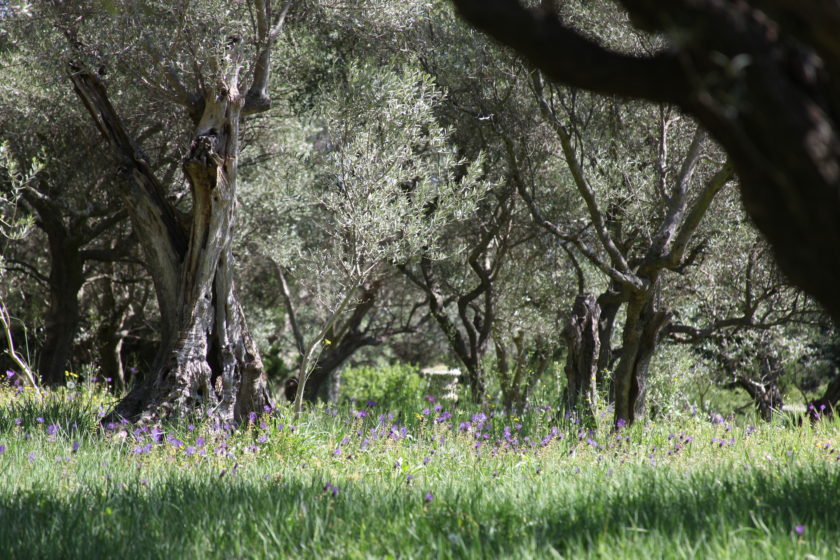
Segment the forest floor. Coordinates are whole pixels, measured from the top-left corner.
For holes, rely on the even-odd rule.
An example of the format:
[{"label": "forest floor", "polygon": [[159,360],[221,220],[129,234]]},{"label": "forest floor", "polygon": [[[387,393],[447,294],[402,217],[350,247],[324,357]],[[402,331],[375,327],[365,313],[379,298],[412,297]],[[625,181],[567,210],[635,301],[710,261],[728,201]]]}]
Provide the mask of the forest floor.
[{"label": "forest floor", "polygon": [[152,430],[117,424],[100,431],[97,421],[114,397],[92,387],[48,393],[41,401],[4,383],[0,393],[0,554],[4,558],[545,558],[840,558],[840,423],[830,420],[800,426],[788,419],[752,424],[684,417],[611,431],[607,413],[598,418],[598,430],[585,430],[542,406],[515,416],[422,400],[391,409],[373,402],[307,411],[296,424],[286,406],[255,417],[238,428],[195,418]]}]

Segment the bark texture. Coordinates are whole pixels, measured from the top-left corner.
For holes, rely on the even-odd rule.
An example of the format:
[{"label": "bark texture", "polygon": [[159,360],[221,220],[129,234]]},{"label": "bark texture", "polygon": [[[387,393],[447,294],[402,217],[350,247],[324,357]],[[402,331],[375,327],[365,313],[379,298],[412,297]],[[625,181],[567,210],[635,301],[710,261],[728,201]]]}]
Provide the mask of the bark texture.
[{"label": "bark texture", "polygon": [[630,424],[643,416],[646,404],[647,380],[649,365],[661,338],[664,329],[670,321],[671,315],[663,310],[656,310],[654,306],[654,296],[648,292],[634,297],[627,304],[627,317],[624,328],[622,353],[616,368],[614,379],[615,417],[617,423],[623,421]]},{"label": "bark texture", "polygon": [[191,214],[184,220],[168,202],[143,153],[126,130],[108,98],[104,87],[96,74],[75,67],[71,76],[76,91],[110,145],[125,180],[123,195],[134,227],[145,253],[147,267],[154,280],[161,316],[161,343],[156,368],[116,406],[115,415],[132,420],[153,423],[168,416],[198,409],[209,411],[223,419],[237,421],[269,404],[264,371],[235,292],[231,246],[235,220],[235,198],[240,114],[245,102],[233,83],[205,95],[192,143],[183,164],[183,171],[190,184],[193,203]]},{"label": "bark texture", "polygon": [[79,292],[84,282],[83,265],[78,245],[66,236],[55,232],[48,235],[50,249],[49,304],[45,319],[45,341],[39,357],[38,368],[42,383],[54,386],[63,384],[65,380],[64,372],[68,367],[80,321]]},{"label": "bark texture", "polygon": [[582,294],[577,296],[570,316],[563,333],[567,344],[567,355],[565,367],[567,382],[565,397],[567,409],[577,411],[581,417],[592,419],[597,397],[597,377],[601,343],[599,329],[601,310],[594,296],[590,294]]}]

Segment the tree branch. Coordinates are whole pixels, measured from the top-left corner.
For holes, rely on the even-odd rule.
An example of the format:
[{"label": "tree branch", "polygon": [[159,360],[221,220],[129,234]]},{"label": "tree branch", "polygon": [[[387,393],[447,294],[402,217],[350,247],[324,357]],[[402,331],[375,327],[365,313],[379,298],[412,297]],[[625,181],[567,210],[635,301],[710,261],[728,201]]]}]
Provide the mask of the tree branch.
[{"label": "tree branch", "polygon": [[452,0],[462,17],[500,42],[515,49],[554,80],[561,81],[569,85],[601,93],[646,99],[658,102],[673,102],[688,97],[689,89],[679,77],[683,74],[680,62],[674,54],[666,53],[644,58],[620,54],[606,49],[572,29],[563,25],[555,14],[541,8],[527,9],[516,0]]}]

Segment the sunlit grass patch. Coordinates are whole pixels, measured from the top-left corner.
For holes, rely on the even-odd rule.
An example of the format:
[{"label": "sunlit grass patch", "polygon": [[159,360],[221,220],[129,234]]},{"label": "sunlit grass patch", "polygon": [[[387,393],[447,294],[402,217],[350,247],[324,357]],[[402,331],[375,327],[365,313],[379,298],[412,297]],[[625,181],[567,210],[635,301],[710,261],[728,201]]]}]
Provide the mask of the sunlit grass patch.
[{"label": "sunlit grass patch", "polygon": [[14,557],[74,557],[109,556],[230,558],[235,557],[532,557],[536,556],[685,557],[826,557],[835,555],[840,521],[833,513],[840,487],[837,422],[798,425],[788,422],[750,425],[688,417],[613,430],[605,414],[597,431],[587,430],[543,407],[512,416],[425,401],[418,410],[386,410],[371,402],[336,408],[316,407],[296,421],[286,407],[254,416],[238,428],[195,417],[152,429],[120,424],[98,431],[99,401],[82,393],[71,399],[50,394],[41,402],[19,394],[3,400],[0,428],[0,547]]}]

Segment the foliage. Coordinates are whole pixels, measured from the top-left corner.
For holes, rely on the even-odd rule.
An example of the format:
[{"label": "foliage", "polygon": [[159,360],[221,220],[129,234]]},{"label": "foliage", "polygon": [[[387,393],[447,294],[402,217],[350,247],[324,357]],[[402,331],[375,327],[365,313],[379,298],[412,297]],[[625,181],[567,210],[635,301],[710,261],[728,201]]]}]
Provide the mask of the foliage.
[{"label": "foliage", "polygon": [[[585,244],[602,263],[610,259],[578,190],[552,121],[541,109],[535,73],[518,58],[462,22],[445,1],[305,1],[295,2],[272,57],[272,112],[243,118],[236,242],[237,280],[250,326],[275,378],[294,373],[301,354],[291,315],[316,355],[349,331],[368,348],[365,358],[453,363],[452,333],[439,328],[428,307],[429,295],[412,280],[422,279],[417,257],[427,257],[445,316],[459,328],[467,346],[470,332],[491,323],[472,360],[490,374],[489,387],[503,387],[514,401],[532,377],[506,383],[499,371],[516,371],[518,355],[529,373],[564,355],[563,328],[576,292],[609,293],[611,277],[580,249]],[[173,75],[191,92],[220,76],[232,39],[253,36],[255,23],[247,3],[91,0],[71,3],[6,2],[0,18],[0,142],[20,167],[37,158],[42,167],[32,187],[54,204],[51,212],[86,257],[110,255],[111,261],[84,260],[79,298],[80,313],[67,368],[105,368],[103,347],[108,340],[120,364],[149,365],[160,323],[151,278],[140,272],[144,258],[129,248],[136,238],[123,223],[104,226],[123,205],[117,195],[123,182],[66,78],[68,59],[95,69],[160,179],[178,177],[192,125],[182,112]],[[655,415],[720,408],[705,397],[727,381],[715,361],[724,351],[745,374],[756,370],[753,350],[770,345],[784,350],[785,397],[797,402],[833,377],[831,328],[820,310],[779,275],[768,248],[754,230],[734,189],[724,189],[717,195],[689,245],[684,266],[661,274],[655,307],[673,314],[673,323],[651,365],[648,396]],[[602,96],[543,84],[542,94],[553,115],[568,130],[571,148],[587,179],[609,234],[629,264],[643,261],[669,204],[668,182],[677,175],[697,125],[674,107]],[[28,239],[3,244],[0,257],[17,263],[3,270],[7,301],[30,336],[33,357],[45,355],[50,304],[49,271],[62,265],[50,252],[44,217],[27,204],[4,205],[0,220],[12,210],[37,226]],[[557,7],[565,24],[615,51],[636,55],[662,52],[665,39],[632,29],[625,11],[615,4],[574,0]],[[706,181],[724,160],[718,147],[706,139],[688,193]],[[556,367],[532,390],[529,402],[556,400],[564,383]],[[548,233],[537,225],[521,192],[530,194],[546,218],[581,245]],[[166,196],[181,211],[189,211],[188,184],[175,180]],[[367,293],[376,293],[370,312],[352,327],[345,323]],[[617,350],[625,311],[620,310],[609,341]],[[486,270],[489,296],[468,299],[484,288],[475,267]],[[243,61],[253,55],[254,43],[241,43]],[[287,281],[290,305],[284,301],[281,275]],[[743,396],[726,401],[733,409],[743,404]],[[605,367],[614,372],[617,355]]]},{"label": "foliage", "polygon": [[353,403],[360,407],[364,406],[366,402],[373,401],[380,407],[385,408],[392,406],[416,405],[420,400],[426,384],[420,375],[417,367],[411,364],[395,364],[391,365],[365,366],[348,367],[342,371],[341,378],[342,385],[341,390],[342,398]]}]

